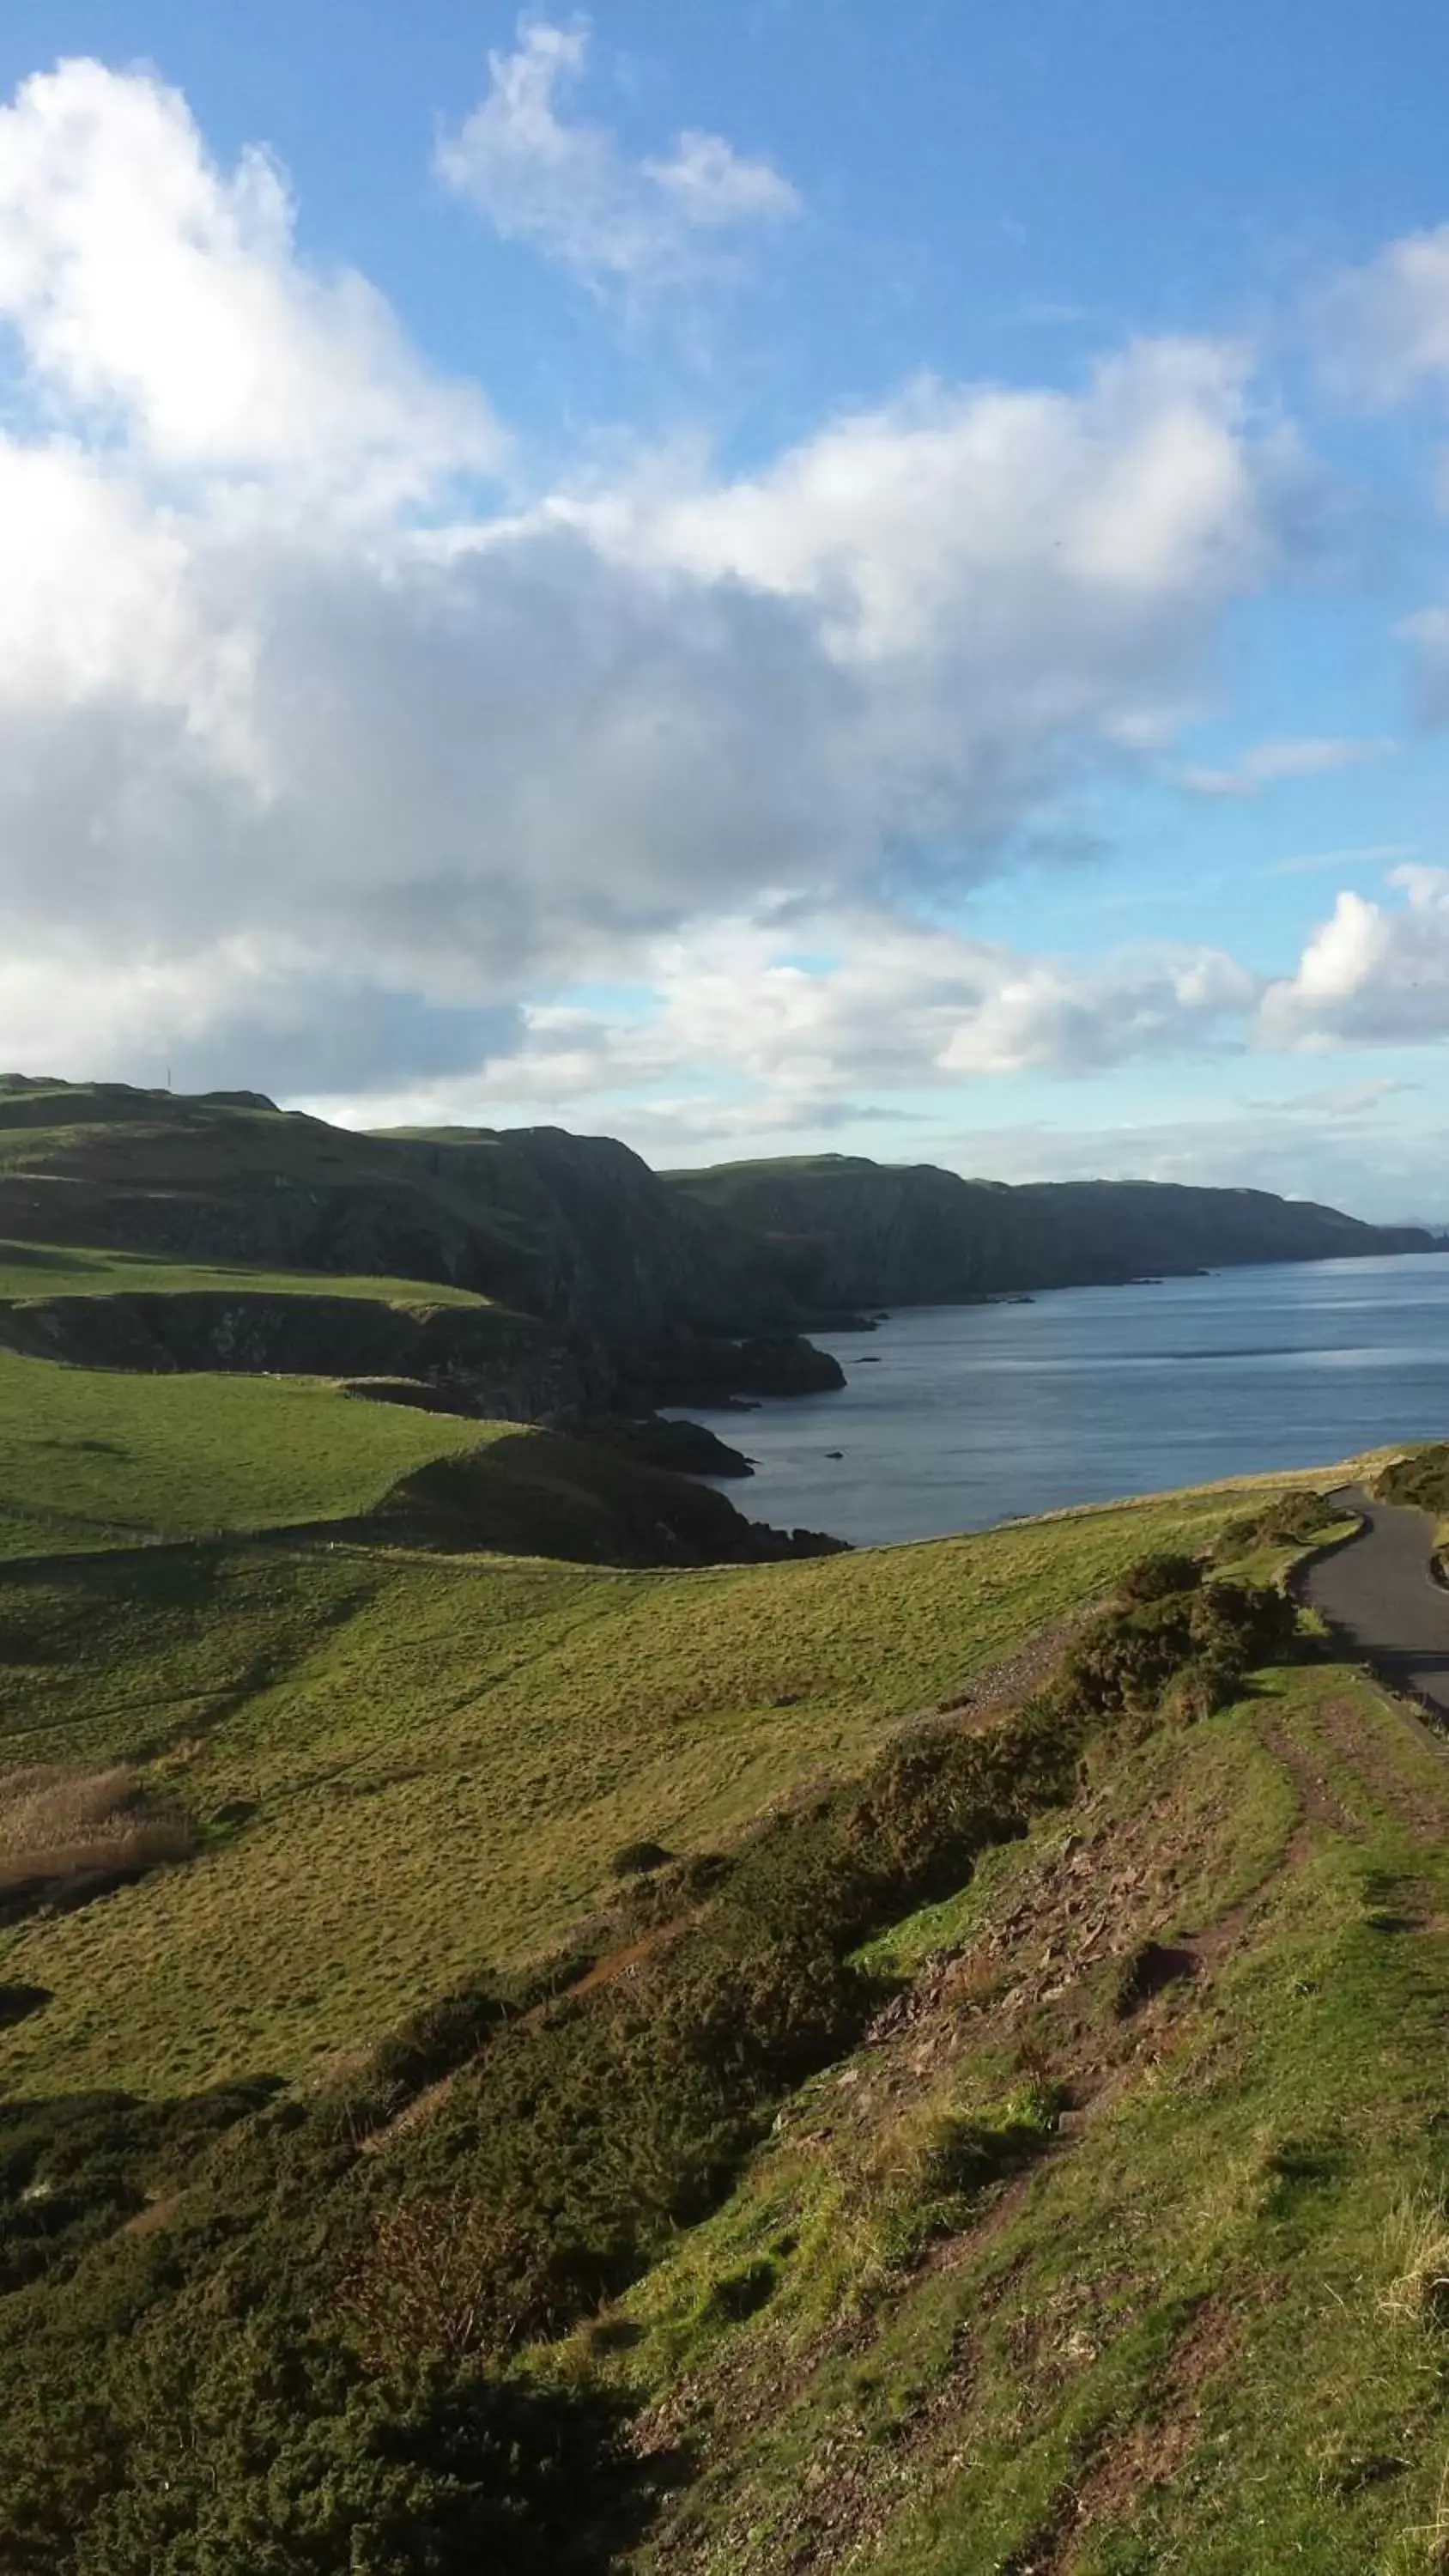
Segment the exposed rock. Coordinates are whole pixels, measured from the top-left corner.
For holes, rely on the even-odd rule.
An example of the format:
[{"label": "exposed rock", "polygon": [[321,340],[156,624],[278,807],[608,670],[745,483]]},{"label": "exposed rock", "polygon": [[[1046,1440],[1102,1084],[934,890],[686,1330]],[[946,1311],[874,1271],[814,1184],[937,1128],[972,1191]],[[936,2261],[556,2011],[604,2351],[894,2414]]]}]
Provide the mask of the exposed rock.
[{"label": "exposed rock", "polygon": [[628,1378],[648,1393],[653,1403],[713,1407],[737,1397],[775,1398],[834,1391],[847,1383],[839,1361],[798,1335],[730,1339],[676,1331],[646,1349],[631,1349],[622,1361]]},{"label": "exposed rock", "polygon": [[220,1292],[76,1296],[20,1301],[0,1310],[0,1340],[28,1354],[152,1374],[211,1370],[426,1382],[447,1409],[495,1419],[530,1421],[569,1405],[589,1404],[609,1391],[607,1366],[588,1345],[529,1318],[502,1316],[483,1308],[396,1304],[359,1297]]},{"label": "exposed rock", "polygon": [[732,1478],[752,1477],[755,1468],[749,1458],[720,1439],[704,1425],[652,1414],[639,1418],[604,1416],[584,1422],[583,1434],[646,1464],[693,1476]]}]

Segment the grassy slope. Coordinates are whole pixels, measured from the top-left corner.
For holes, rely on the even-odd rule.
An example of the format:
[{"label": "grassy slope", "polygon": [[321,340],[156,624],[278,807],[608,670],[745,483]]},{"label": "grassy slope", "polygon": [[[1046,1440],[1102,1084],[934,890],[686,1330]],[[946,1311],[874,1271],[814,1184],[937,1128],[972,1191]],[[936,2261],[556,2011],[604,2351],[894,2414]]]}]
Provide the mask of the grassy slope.
[{"label": "grassy slope", "polygon": [[[734,2192],[578,2346],[646,2407],[641,2440],[690,2450],[698,2470],[636,2557],[640,2576],[762,2576],[780,2567],[946,2576],[977,2567],[1108,2576],[1295,2564],[1331,2576],[1436,2565],[1427,2543],[1449,2431],[1434,2305],[1390,2296],[1449,2185],[1439,2126],[1449,1788],[1439,1764],[1355,1674],[1317,1667],[1268,1675],[1256,1698],[1193,1730],[1160,1729],[1096,1773],[1079,1809],[992,1856],[970,1888],[879,1937],[873,1962],[918,1983],[900,2025],[798,2095]],[[840,1560],[672,1575],[244,1540],[12,1564],[0,1579],[0,1760],[130,1759],[204,1821],[201,1855],[75,1913],[0,1934],[0,1984],[45,1989],[47,2006],[0,2036],[0,2088],[33,2097],[123,2083],[156,2098],[260,2070],[305,2079],[474,1969],[535,1954],[607,1893],[611,1853],[642,1835],[684,1852],[717,1846],[798,1786],[857,1768],[900,1719],[950,1697],[1096,1595],[1147,1548],[1204,1542],[1244,1505],[1242,1489],[1185,1495]],[[456,1447],[459,1426],[267,1380],[133,1381],[32,1364],[11,1386],[15,1435],[115,1444],[29,1454],[94,1502],[96,1476],[131,1477],[146,1512],[266,1514],[300,1479],[360,1477],[362,1452],[339,1463],[330,1431]],[[1001,2114],[1031,2094],[1070,2106],[1015,2181],[922,2209],[920,2149],[938,2115]],[[1146,1936],[1191,1951],[1195,1973],[1122,2017],[1121,1970]]]},{"label": "grassy slope", "polygon": [[[1161,1730],[1097,1777],[1077,1808],[992,1856],[972,1887],[874,1944],[876,1960],[918,1980],[902,2028],[803,2089],[729,2201],[583,2340],[645,2407],[650,2439],[662,2450],[682,2436],[701,2468],[637,2563],[661,2576],[762,2576],[781,2568],[940,2576],[992,2569],[1086,2576],[1219,2576],[1291,2566],[1330,2576],[1442,2568],[1442,2479],[1449,2448],[1449,2373],[1439,2292],[1421,2290],[1446,2264],[1441,2032],[1449,2002],[1447,1768],[1356,1673],[1323,1668],[1267,1676],[1258,1697],[1191,1731]],[[930,2115],[998,2110],[1027,2084],[1058,2084],[1073,2110],[1022,2174],[910,2236],[910,2150]],[[1145,1936],[1188,1949],[1195,1971],[1123,2019],[1114,2008],[1122,1965]]]},{"label": "grassy slope", "polygon": [[441,1306],[486,1311],[493,1301],[449,1284],[367,1276],[271,1270],[244,1263],[196,1264],[142,1253],[0,1240],[0,1301],[28,1301],[64,1295],[231,1293],[238,1295],[311,1295],[341,1296],[401,1305],[411,1310]]},{"label": "grassy slope", "polygon": [[857,1764],[890,1724],[943,1698],[1085,1600],[1148,1547],[1206,1535],[1241,1499],[1220,1496],[1124,1507],[952,1542],[777,1567],[638,1574],[412,1556],[398,1550],[214,1547],[11,1572],[0,1591],[0,1641],[15,1667],[3,1709],[12,1758],[140,1757],[203,1818],[240,1799],[256,1809],[249,1823],[220,1829],[200,1859],[72,1916],[0,1936],[0,1979],[47,1986],[54,2002],[0,2042],[5,2081],[27,2089],[121,2081],[150,2091],[196,2086],[237,2068],[295,2075],[377,2030],[470,1968],[534,1951],[600,1898],[615,1849],[644,1834],[683,1850],[711,1847],[798,1783]]},{"label": "grassy slope", "polygon": [[342,1516],[368,1510],[398,1478],[428,1461],[498,1437],[499,1427],[349,1399],[324,1381],[203,1374],[156,1378],[67,1367],[0,1351],[0,1558],[124,1545],[146,1537],[176,1537]]}]

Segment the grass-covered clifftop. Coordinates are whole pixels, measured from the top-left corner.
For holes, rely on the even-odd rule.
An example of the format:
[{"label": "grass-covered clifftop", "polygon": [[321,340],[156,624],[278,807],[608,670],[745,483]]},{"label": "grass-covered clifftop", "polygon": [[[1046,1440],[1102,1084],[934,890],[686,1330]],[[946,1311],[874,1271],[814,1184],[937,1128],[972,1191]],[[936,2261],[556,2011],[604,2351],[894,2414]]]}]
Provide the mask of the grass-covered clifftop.
[{"label": "grass-covered clifftop", "polygon": [[608,1897],[613,1854],[641,1839],[687,1853],[725,1843],[775,1798],[860,1764],[895,1723],[954,1695],[1104,1589],[1142,1548],[1208,1531],[1232,1509],[1231,1498],[1126,1508],[978,1539],[794,1565],[635,1573],[429,1554],[362,1542],[332,1548],[226,1545],[10,1569],[0,1582],[0,1634],[9,1676],[4,1743],[10,1760],[115,1759],[152,1767],[204,1822],[241,1800],[249,1815],[187,1870],[146,1882],[103,1910],[28,1930],[0,1949],[0,1976],[47,1987],[55,2000],[11,2041],[11,2080],[188,2088],[256,2067],[293,2076],[379,2032],[481,1961],[516,1964]]}]

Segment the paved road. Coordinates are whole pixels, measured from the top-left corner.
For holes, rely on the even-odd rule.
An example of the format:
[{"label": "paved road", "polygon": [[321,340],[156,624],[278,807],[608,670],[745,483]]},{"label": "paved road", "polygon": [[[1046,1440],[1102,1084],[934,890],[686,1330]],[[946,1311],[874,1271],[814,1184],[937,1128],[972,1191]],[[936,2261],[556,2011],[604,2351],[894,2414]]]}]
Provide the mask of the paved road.
[{"label": "paved road", "polygon": [[1449,1716],[1449,1590],[1435,1580],[1430,1570],[1434,1524],[1428,1513],[1378,1502],[1360,1487],[1348,1487],[1337,1497],[1363,1516],[1367,1526],[1356,1539],[1309,1570],[1305,1597],[1331,1621],[1349,1633],[1367,1659],[1394,1685],[1416,1693]]}]

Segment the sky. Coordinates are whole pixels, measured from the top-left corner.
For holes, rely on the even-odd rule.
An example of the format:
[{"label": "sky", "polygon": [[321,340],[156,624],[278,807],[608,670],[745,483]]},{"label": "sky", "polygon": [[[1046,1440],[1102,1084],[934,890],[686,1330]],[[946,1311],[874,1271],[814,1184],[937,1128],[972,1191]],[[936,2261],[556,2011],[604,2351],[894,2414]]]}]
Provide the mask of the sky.
[{"label": "sky", "polygon": [[1101,1174],[1264,1186],[1382,1218],[1449,1218],[1449,168],[1442,142],[1449,17],[1429,0],[975,0],[614,0],[587,14],[429,0],[8,0],[0,19],[0,1066],[32,1074],[254,1089],[349,1124],[547,1124],[621,1136],[659,1166],[835,1151],[1021,1179]]}]

